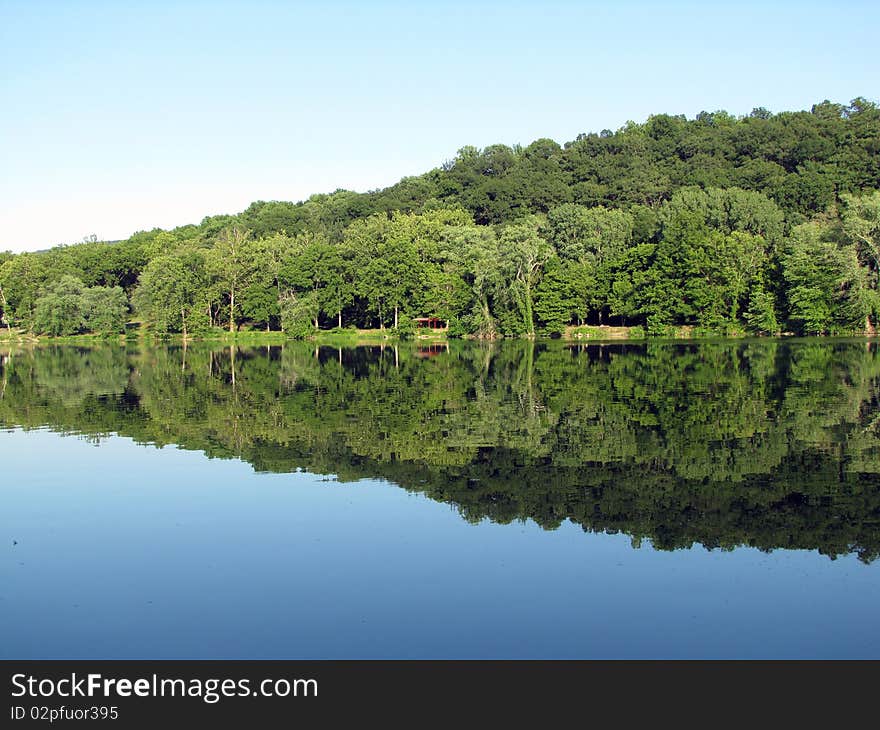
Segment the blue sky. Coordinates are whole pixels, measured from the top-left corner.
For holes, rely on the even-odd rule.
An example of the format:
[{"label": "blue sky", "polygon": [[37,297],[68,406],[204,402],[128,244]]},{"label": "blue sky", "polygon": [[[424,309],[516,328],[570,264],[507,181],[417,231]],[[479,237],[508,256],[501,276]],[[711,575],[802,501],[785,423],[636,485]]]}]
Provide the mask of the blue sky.
[{"label": "blue sky", "polygon": [[103,2],[0,0],[0,249],[25,250],[78,241],[90,234],[112,240],[139,230],[197,222],[207,214],[239,212],[255,199],[297,200],[339,187],[368,191],[441,164],[465,144],[523,143],[547,136],[564,143],[582,132],[613,128],[658,112],[694,114],[717,108],[744,115],[757,105],[773,110],[804,109],[826,98],[844,103],[857,96],[879,99],[880,62],[875,49],[880,3],[744,2],[721,5],[689,2],[348,2]]}]

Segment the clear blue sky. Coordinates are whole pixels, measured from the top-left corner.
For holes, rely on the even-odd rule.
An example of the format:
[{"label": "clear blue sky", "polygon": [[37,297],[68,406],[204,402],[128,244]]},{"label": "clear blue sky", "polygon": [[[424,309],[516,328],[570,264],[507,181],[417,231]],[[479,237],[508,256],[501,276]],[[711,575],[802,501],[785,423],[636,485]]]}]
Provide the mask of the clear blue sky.
[{"label": "clear blue sky", "polygon": [[523,143],[545,136],[564,143],[581,132],[615,128],[660,112],[693,114],[718,108],[742,115],[761,105],[773,110],[806,109],[825,98],[844,103],[858,95],[879,99],[880,63],[876,50],[880,3],[863,1],[758,3],[634,2],[259,2],[0,0],[0,249],[23,250],[76,241],[91,233],[107,239],[123,238],[136,230],[198,222],[206,214],[239,212],[255,199],[297,200],[341,187],[365,191],[435,167],[466,144]]}]

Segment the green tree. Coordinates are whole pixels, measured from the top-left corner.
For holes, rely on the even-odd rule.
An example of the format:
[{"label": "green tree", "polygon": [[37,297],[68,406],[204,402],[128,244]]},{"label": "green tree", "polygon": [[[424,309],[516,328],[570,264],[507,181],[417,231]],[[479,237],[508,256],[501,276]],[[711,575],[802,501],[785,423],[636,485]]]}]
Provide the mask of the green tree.
[{"label": "green tree", "polygon": [[499,237],[499,245],[501,256],[500,266],[508,283],[510,296],[519,313],[524,333],[530,336],[535,335],[534,298],[534,289],[540,280],[545,265],[554,253],[552,246],[540,234],[542,220],[536,216],[529,216],[523,220],[505,227]]},{"label": "green tree", "polygon": [[317,327],[317,318],[321,308],[313,291],[307,291],[299,294],[296,290],[287,290],[281,295],[280,308],[282,330],[288,335],[297,339],[302,339],[309,336]]},{"label": "green tree", "polygon": [[[504,285],[504,280],[497,264],[501,257],[497,236],[493,227],[470,225],[450,227],[445,233],[449,250],[458,252],[461,262],[463,279],[470,289],[469,304],[465,304],[463,317],[466,331],[488,339],[494,338],[497,334],[498,328],[493,305]],[[464,293],[462,293],[462,303],[464,303]]]},{"label": "green tree", "polygon": [[34,319],[34,330],[39,333],[54,336],[72,335],[81,332],[85,325],[85,317],[83,295],[85,288],[80,280],[70,275],[65,275],[58,281],[48,286],[36,301]]},{"label": "green tree", "polygon": [[755,279],[752,283],[750,292],[748,309],[745,315],[745,319],[751,331],[764,334],[776,334],[779,330],[779,325],[776,315],[776,304],[774,298],[759,279]]},{"label": "green tree", "polygon": [[575,300],[572,294],[572,284],[570,279],[566,276],[567,272],[558,257],[552,257],[545,263],[543,275],[535,290],[534,312],[539,324],[541,333],[547,335],[557,335],[563,332],[566,324],[570,321],[572,312],[575,307]]},{"label": "green tree", "polygon": [[356,294],[366,301],[371,311],[376,312],[380,328],[384,328],[386,316],[393,315],[392,324],[397,328],[401,308],[412,302],[415,295],[421,293],[423,268],[419,251],[418,222],[413,217],[396,215],[391,219],[383,215],[371,217],[360,223],[352,225],[347,232],[346,243],[354,253],[354,267],[357,284]]},{"label": "green tree", "polygon": [[859,196],[844,194],[840,196],[843,203],[842,221],[845,234],[851,242],[857,246],[859,257],[869,268],[873,275],[875,282],[880,271],[880,190]]},{"label": "green tree", "polygon": [[599,265],[620,255],[632,242],[634,223],[632,216],[626,211],[618,209],[608,209],[601,206],[590,208],[575,204],[566,204],[552,209],[547,216],[549,239],[554,245],[561,259],[595,263]]},{"label": "green tree", "polygon": [[584,318],[594,309],[601,325],[603,309],[607,306],[611,283],[608,273],[610,263],[620,257],[632,242],[634,229],[634,219],[627,211],[599,206],[591,208],[575,204],[568,204],[552,209],[548,215],[548,227],[549,239],[555,247],[561,259],[567,263],[573,295],[577,301],[576,310],[580,318]]},{"label": "green tree", "polygon": [[[7,329],[11,329],[9,318],[10,313],[8,303],[3,292],[2,282],[2,278],[0,278],[0,326],[6,325]],[[1,273],[0,277],[2,277]]]},{"label": "green tree", "polygon": [[[613,263],[609,272],[610,285],[608,303],[612,315],[620,317],[624,326],[638,317],[656,316],[652,300],[654,293],[654,259],[657,246],[653,244],[639,244],[630,248],[618,261]],[[656,324],[666,324],[662,321]]]},{"label": "green tree", "polygon": [[123,289],[118,287],[94,287],[86,288],[82,294],[81,304],[85,328],[92,332],[107,335],[124,332],[127,317],[129,309],[128,300]]},{"label": "green tree", "polygon": [[205,258],[202,252],[182,250],[172,254],[157,257],[146,266],[140,278],[140,284],[133,298],[134,307],[157,331],[162,333],[180,331],[186,339],[190,331],[206,324],[209,294]]},{"label": "green tree", "polygon": [[286,258],[279,271],[279,279],[285,291],[292,290],[302,295],[308,293],[314,306],[313,323],[316,330],[319,326],[318,317],[321,313],[337,318],[337,326],[342,327],[343,311],[352,301],[354,290],[352,279],[352,267],[348,249],[344,244],[332,244],[322,237],[305,236],[300,238],[294,254]]},{"label": "green tree", "polygon": [[43,255],[31,253],[22,253],[5,262],[0,268],[0,286],[3,290],[5,299],[12,316],[7,315],[7,322],[33,331],[36,311],[36,304],[42,289],[49,276]]},{"label": "green tree", "polygon": [[762,194],[735,188],[722,189],[712,188],[705,190],[694,188],[683,188],[674,194],[661,210],[661,220],[664,228],[680,226],[682,220],[700,220],[710,229],[718,230],[726,234],[738,231],[762,237],[771,248],[781,241],[784,228],[784,214],[778,206]]},{"label": "green tree", "polygon": [[255,244],[257,263],[257,269],[247,287],[240,296],[241,314],[257,323],[265,325],[267,332],[274,326],[280,326],[280,305],[282,289],[279,279],[284,262],[293,257],[302,246],[283,232],[272,234],[265,238],[258,239]]},{"label": "green tree", "polygon": [[800,331],[810,334],[833,332],[838,329],[839,319],[835,314],[839,300],[845,296],[845,263],[837,244],[827,239],[827,229],[816,223],[801,224],[794,229],[787,241],[782,257],[782,264],[791,321]]},{"label": "green tree", "polygon": [[238,303],[237,299],[250,285],[260,268],[260,247],[252,236],[251,231],[238,224],[232,224],[221,229],[207,255],[207,268],[217,285],[224,291],[228,313],[228,327],[230,332],[235,332],[236,316]]}]

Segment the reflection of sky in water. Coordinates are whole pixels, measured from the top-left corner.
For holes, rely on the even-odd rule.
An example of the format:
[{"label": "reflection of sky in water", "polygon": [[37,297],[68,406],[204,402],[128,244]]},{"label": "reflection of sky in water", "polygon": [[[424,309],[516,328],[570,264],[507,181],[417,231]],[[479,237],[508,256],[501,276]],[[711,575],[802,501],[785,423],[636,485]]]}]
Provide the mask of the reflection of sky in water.
[{"label": "reflection of sky in water", "polygon": [[43,431],[0,433],[0,616],[0,657],[682,657],[687,656],[880,657],[880,561],[864,566],[852,555],[833,561],[812,551],[731,551],[632,549],[628,536],[587,534],[571,523],[547,532],[531,523],[469,525],[450,507],[375,480],[343,485],[308,474],[255,474],[247,463],[207,459],[202,453],[140,447],[125,439],[111,436],[96,448],[84,440]]}]

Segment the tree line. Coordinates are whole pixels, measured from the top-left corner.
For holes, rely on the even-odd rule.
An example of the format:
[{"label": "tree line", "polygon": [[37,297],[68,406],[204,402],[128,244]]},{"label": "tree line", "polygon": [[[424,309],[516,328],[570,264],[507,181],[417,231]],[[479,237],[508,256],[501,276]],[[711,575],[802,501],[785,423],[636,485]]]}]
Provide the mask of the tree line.
[{"label": "tree line", "polygon": [[207,217],[198,225],[137,233],[121,243],[90,241],[37,253],[0,254],[0,316],[4,325],[52,335],[121,332],[128,318],[141,319],[153,332],[190,334],[216,328],[281,330],[293,337],[306,337],[320,329],[355,327],[412,332],[414,316],[443,319],[450,335],[479,337],[555,335],[571,325],[624,325],[662,336],[683,325],[717,333],[819,333],[874,332],[880,317],[880,107],[862,98],[845,105],[822,102],[807,112],[770,113],[761,108],[740,119],[723,112],[684,116],[657,115],[614,132],[582,135],[563,146],[544,138],[526,146],[466,147],[441,167],[382,190],[362,194],[340,191],[298,203],[256,202],[239,215]]}]

